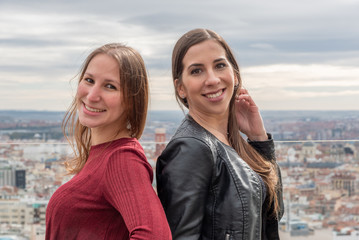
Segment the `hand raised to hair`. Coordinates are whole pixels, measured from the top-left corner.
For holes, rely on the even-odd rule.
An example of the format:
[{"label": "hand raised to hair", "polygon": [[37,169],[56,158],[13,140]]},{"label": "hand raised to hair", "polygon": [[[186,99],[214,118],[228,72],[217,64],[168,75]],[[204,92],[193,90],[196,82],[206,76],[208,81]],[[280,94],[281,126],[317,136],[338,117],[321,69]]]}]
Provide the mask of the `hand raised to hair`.
[{"label": "hand raised to hair", "polygon": [[239,130],[245,134],[252,141],[264,141],[268,139],[268,138],[259,109],[251,97],[246,89],[242,88],[239,93],[236,97],[235,105],[236,113],[236,117],[239,128]]}]

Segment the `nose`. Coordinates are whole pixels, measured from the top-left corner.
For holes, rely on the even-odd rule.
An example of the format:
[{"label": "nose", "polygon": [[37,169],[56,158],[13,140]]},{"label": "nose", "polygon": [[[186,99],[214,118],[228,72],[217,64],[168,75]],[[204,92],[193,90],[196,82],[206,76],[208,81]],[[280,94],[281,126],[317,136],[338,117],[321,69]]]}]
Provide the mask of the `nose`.
[{"label": "nose", "polygon": [[219,83],[220,83],[220,79],[218,75],[217,77],[217,74],[212,70],[208,70],[206,82],[207,85],[215,85]]},{"label": "nose", "polygon": [[92,86],[89,90],[87,95],[87,99],[92,102],[96,102],[100,100],[101,98],[101,92],[100,88],[96,86]]}]

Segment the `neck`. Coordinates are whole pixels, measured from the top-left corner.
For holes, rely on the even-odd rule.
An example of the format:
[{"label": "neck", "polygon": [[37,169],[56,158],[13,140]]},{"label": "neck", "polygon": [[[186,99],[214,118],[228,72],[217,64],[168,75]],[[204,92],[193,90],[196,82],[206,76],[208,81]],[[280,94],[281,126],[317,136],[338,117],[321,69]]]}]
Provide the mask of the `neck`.
[{"label": "neck", "polygon": [[126,129],[123,130],[118,132],[118,133],[112,131],[112,132],[107,133],[98,129],[91,129],[91,145],[96,145],[107,142],[115,140],[122,138],[129,138],[131,137],[129,131]]},{"label": "neck", "polygon": [[227,131],[228,133],[228,114],[221,115],[212,117],[213,116],[203,116],[202,114],[196,113],[189,111],[189,115],[200,125],[204,128],[211,133],[222,142],[228,145],[230,145],[228,140],[228,136]]}]

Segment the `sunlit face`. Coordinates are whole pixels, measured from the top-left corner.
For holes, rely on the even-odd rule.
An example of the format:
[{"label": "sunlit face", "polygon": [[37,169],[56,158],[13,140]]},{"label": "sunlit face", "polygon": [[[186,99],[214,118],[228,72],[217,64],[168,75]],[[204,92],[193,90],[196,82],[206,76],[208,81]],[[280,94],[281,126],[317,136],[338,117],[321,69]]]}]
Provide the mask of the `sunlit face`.
[{"label": "sunlit face", "polygon": [[115,59],[105,54],[97,54],[90,62],[82,78],[79,83],[77,92],[79,121],[83,125],[88,127],[92,130],[100,130],[103,134],[116,132],[119,129],[121,122],[123,126],[124,120],[123,122],[124,117],[123,98],[120,83],[120,76],[118,63]]},{"label": "sunlit face", "polygon": [[234,74],[233,68],[227,58],[224,48],[217,42],[213,40],[207,40],[189,48],[189,49],[183,59],[183,63],[182,84],[176,89],[181,97],[186,97],[188,102],[190,114],[200,114],[206,116],[216,116],[221,117],[229,113],[229,104],[233,94],[234,86],[238,81]]}]

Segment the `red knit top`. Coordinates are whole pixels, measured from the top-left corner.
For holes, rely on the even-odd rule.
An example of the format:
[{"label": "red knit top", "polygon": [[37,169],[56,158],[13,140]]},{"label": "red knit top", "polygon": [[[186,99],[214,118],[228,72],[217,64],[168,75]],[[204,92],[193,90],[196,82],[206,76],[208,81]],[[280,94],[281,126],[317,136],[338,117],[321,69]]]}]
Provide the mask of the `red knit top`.
[{"label": "red knit top", "polygon": [[115,239],[146,239],[165,240],[172,239],[170,231],[163,208],[151,184],[153,179],[153,171],[144,154],[142,147],[135,138],[124,138],[107,143],[92,146],[90,152],[88,160],[83,169],[69,181],[61,186],[52,196],[47,207],[46,216],[46,240],[62,239],[67,240],[76,239],[97,240],[104,239],[108,240]]}]

